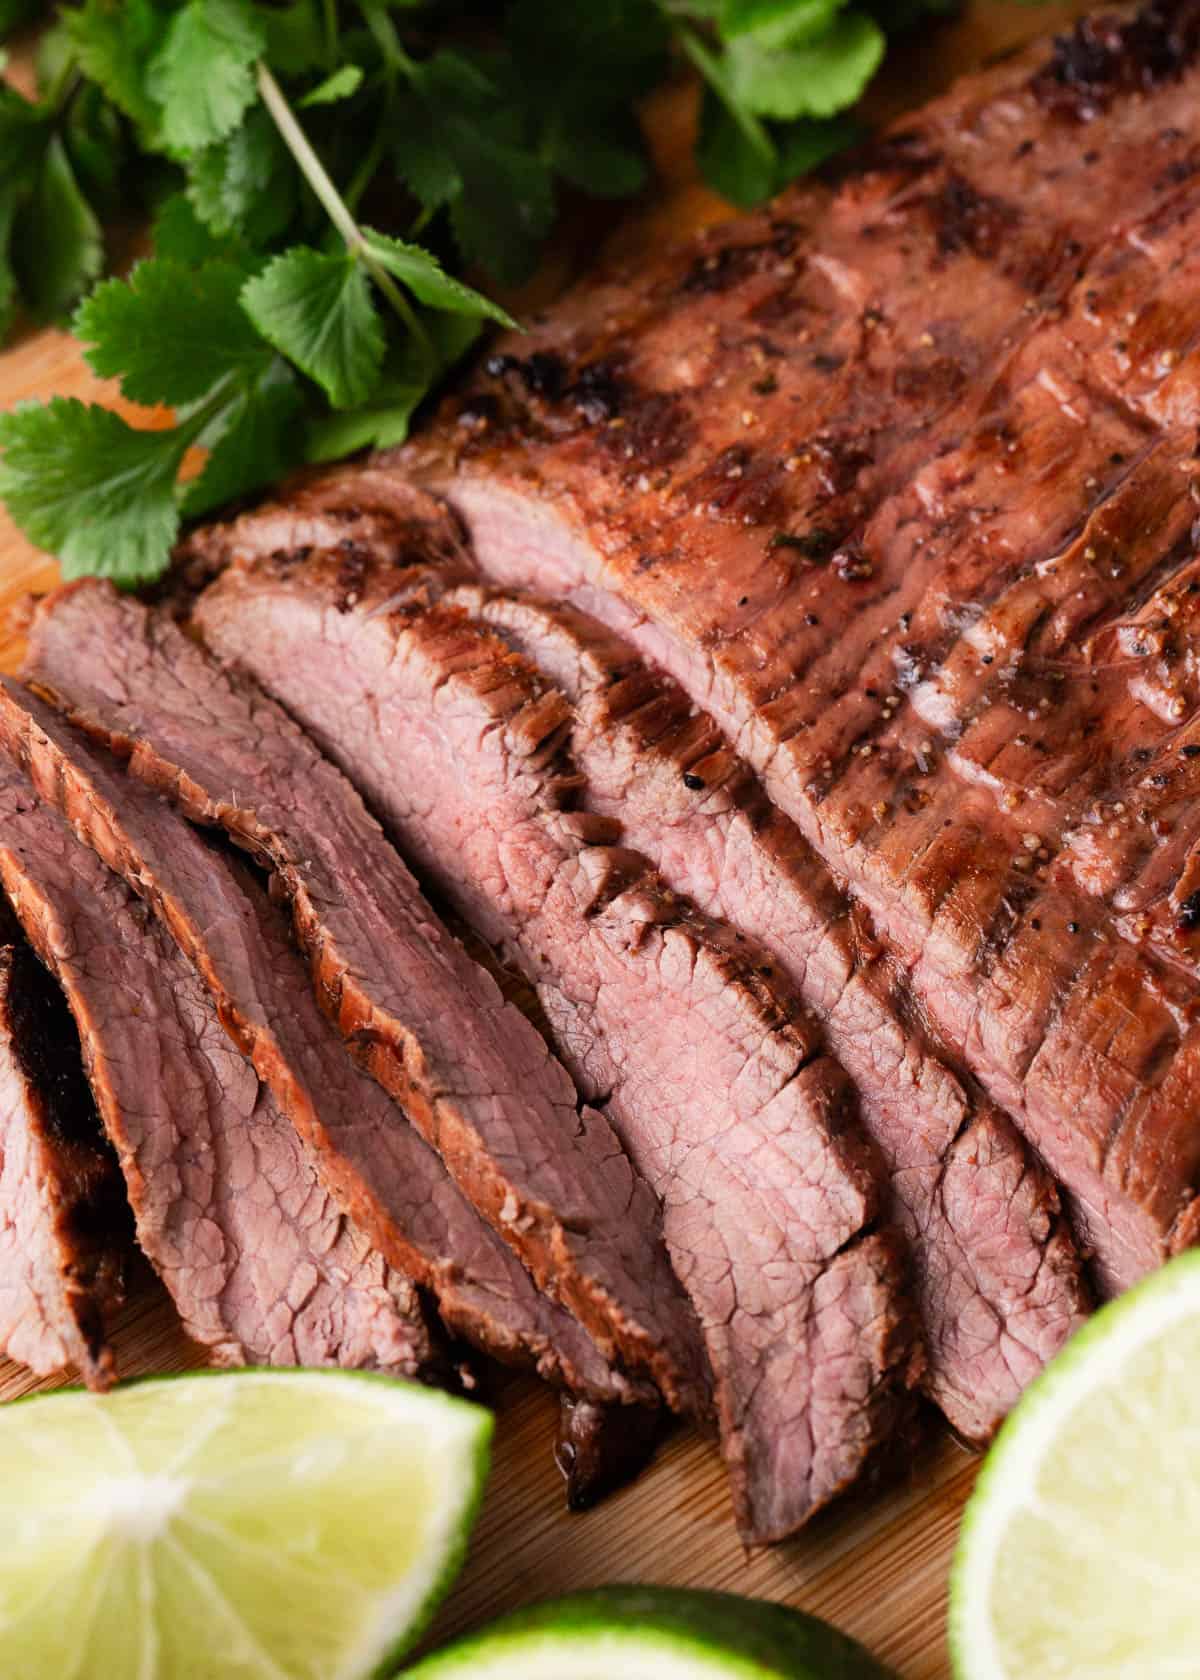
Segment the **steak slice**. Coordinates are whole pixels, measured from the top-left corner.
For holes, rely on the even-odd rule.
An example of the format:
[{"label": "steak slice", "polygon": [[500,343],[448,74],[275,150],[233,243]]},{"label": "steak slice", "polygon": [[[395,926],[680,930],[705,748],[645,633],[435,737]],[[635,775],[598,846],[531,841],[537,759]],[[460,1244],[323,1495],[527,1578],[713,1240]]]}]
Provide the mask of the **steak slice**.
[{"label": "steak slice", "polygon": [[563,697],[485,628],[397,593],[404,566],[364,561],[352,606],[338,596],[338,561],[315,556],[305,564],[270,562],[226,572],[221,593],[202,599],[198,618],[221,652],[240,659],[307,727],[381,813],[415,864],[483,935],[512,954],[534,983],[562,1053],[589,1098],[601,1104],[663,1204],[666,1244],[702,1324],[714,1376],[721,1433],[742,1534],[753,1542],[783,1538],[857,1474],[903,1412],[912,1348],[900,1247],[890,1231],[876,1229],[881,1193],[875,1160],[859,1134],[853,1090],[762,951],[667,890],[644,859],[617,844],[619,826],[578,808],[579,775],[564,746],[571,712]]},{"label": "steak slice", "polygon": [[165,1283],[189,1333],[224,1363],[344,1364],[416,1375],[430,1363],[433,1350],[416,1290],[373,1251],[324,1192],[294,1130],[227,1037],[199,980],[143,906],[35,795],[16,765],[0,764],[0,881],[34,949],[60,982],[74,1016],[96,1105],[120,1160],[141,1246]]},{"label": "steak slice", "polygon": [[[672,888],[755,939],[790,978],[824,1026],[830,1047],[858,1086],[862,1115],[889,1169],[896,1218],[910,1242],[928,1357],[924,1384],[960,1434],[977,1440],[990,1435],[1025,1387],[1083,1319],[1084,1303],[1078,1260],[1051,1181],[1031,1159],[1008,1119],[963,1085],[905,1019],[911,1014],[886,961],[857,924],[851,906],[791,822],[768,803],[757,781],[714,726],[668,677],[648,670],[630,646],[582,613],[513,594],[467,585],[447,596],[503,635],[571,699],[573,756],[587,780],[587,808],[620,822],[626,841],[650,858]],[[202,613],[218,647],[243,638],[222,630],[217,589]]]},{"label": "steak slice", "polygon": [[787,195],[769,210],[576,290],[529,338],[503,343],[433,431],[395,459],[395,467],[446,493],[468,526],[486,574],[593,611],[669,672],[712,717],[863,907],[909,973],[914,997],[996,1101],[1015,1118],[1063,1185],[1104,1289],[1118,1289],[1200,1234],[1200,1136],[1194,1096],[1200,1071],[1200,835],[1198,687],[1190,648],[1194,450],[1200,411],[1200,164],[1193,118],[1200,81],[1200,24],[1193,0],[1158,0],[969,80],[852,161],[827,202]]},{"label": "steak slice", "polygon": [[602,1406],[584,1398],[564,1394],[560,1406],[554,1457],[564,1480],[568,1510],[581,1511],[589,1509],[637,1476],[651,1457],[661,1436],[665,1415],[661,1409]]},{"label": "steak slice", "polygon": [[23,767],[39,793],[67,819],[76,833],[149,904],[208,986],[221,1021],[305,1142],[294,1151],[312,1161],[352,1223],[399,1272],[429,1289],[448,1328],[499,1359],[525,1365],[582,1396],[609,1403],[654,1398],[607,1365],[577,1321],[540,1293],[514,1254],[477,1215],[383,1089],[350,1062],[340,1038],[318,1009],[302,960],[287,938],[286,921],[242,868],[220,858],[166,801],[131,777],[36,697],[10,679],[0,679],[0,746]]},{"label": "steak slice", "polygon": [[633,1170],[609,1125],[594,1109],[578,1109],[575,1089],[536,1031],[442,927],[395,851],[349,784],[273,701],[249,684],[225,674],[166,617],[120,597],[109,585],[89,582],[62,589],[42,603],[31,636],[30,670],[86,730],[127,758],[135,775],[170,795],[194,820],[220,827],[267,864],[287,898],[326,1013],[441,1156],[461,1190],[523,1258],[542,1289],[576,1313],[608,1359],[650,1376],[669,1405],[702,1413],[707,1409],[707,1379],[696,1325],[667,1262],[656,1200]]},{"label": "steak slice", "polygon": [[82,1069],[78,1037],[60,991],[34,957],[5,905],[0,904],[0,1195],[0,1349],[42,1377],[74,1365],[91,1389],[106,1389],[115,1377],[115,1360],[105,1332],[105,1314],[122,1299],[125,1261],[132,1233],[119,1167],[101,1128]]}]

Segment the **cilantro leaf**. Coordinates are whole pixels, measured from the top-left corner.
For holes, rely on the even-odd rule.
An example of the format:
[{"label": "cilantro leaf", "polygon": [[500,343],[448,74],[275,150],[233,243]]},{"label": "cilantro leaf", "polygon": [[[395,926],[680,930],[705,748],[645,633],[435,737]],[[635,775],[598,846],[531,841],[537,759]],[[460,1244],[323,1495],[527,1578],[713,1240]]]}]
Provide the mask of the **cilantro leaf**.
[{"label": "cilantro leaf", "polygon": [[538,0],[516,0],[508,14],[506,36],[514,69],[512,98],[526,109],[536,137],[536,150],[557,174],[597,196],[624,196],[639,190],[647,176],[645,147],[633,103],[663,77],[669,33],[665,17],[653,0],[598,0],[584,7],[547,7]]},{"label": "cilantro leaf", "polygon": [[143,131],[151,144],[158,130],[159,112],[146,87],[149,64],[162,45],[170,15],[152,0],[85,0],[81,8],[64,10],[62,15],[82,72],[102,89],[109,99]]},{"label": "cilantro leaf", "polygon": [[397,171],[427,207],[448,206],[455,241],[466,261],[476,263],[503,281],[517,283],[529,276],[556,213],[550,169],[521,136],[519,113],[513,101],[483,67],[458,53],[440,51],[420,65],[407,98],[397,101],[389,122],[389,139]]},{"label": "cilantro leaf", "polygon": [[189,518],[202,516],[225,503],[278,480],[295,464],[297,431],[304,400],[295,377],[280,359],[272,355],[260,377],[239,390],[201,441],[207,443],[211,452],[200,474],[187,487],[183,503],[184,515]]},{"label": "cilantro leaf", "polygon": [[12,228],[15,212],[15,197],[0,190],[0,339],[6,334],[10,327],[16,311],[17,295],[17,282],[9,254]]},{"label": "cilantro leaf", "polygon": [[94,208],[102,214],[112,214],[122,206],[124,177],[129,161],[124,125],[116,109],[93,84],[78,88],[70,103],[63,130],[65,143],[81,188]]},{"label": "cilantro leaf", "polygon": [[43,111],[0,81],[0,154],[4,161],[0,179],[0,193],[13,193],[18,186],[29,182],[41,160],[52,130]]},{"label": "cilantro leaf", "polygon": [[13,238],[18,209],[30,192],[51,132],[38,108],[0,82],[0,156],[5,160],[0,175],[0,339],[8,331],[16,312],[19,289]]},{"label": "cilantro leaf", "polygon": [[779,191],[792,180],[817,168],[820,164],[855,143],[861,136],[861,128],[851,117],[844,114],[824,119],[799,119],[774,131],[779,157],[779,171],[774,190]]},{"label": "cilantro leaf", "polygon": [[17,207],[12,240],[22,296],[35,317],[46,320],[56,319],[66,312],[101,271],[104,257],[102,231],[94,212],[81,191],[62,141],[55,133],[47,145],[29,197]]},{"label": "cilantro leaf", "polygon": [[367,250],[376,261],[403,284],[422,303],[441,311],[487,318],[509,327],[517,324],[507,312],[478,292],[447,274],[431,254],[419,246],[408,244],[366,227],[363,232]]},{"label": "cilantro leaf", "polygon": [[381,379],[368,402],[346,413],[319,417],[310,427],[306,457],[311,463],[332,460],[367,447],[396,448],[406,440],[414,413],[436,384],[478,339],[482,323],[463,315],[425,316],[423,322],[427,344],[412,337],[393,349],[387,358]]},{"label": "cilantro leaf", "polygon": [[215,233],[223,235],[237,234],[252,245],[266,245],[290,224],[298,204],[295,166],[269,114],[260,105],[251,109],[238,127],[224,139],[191,155],[187,164],[187,194],[197,215]]},{"label": "cilantro leaf", "polygon": [[97,574],[130,586],[157,576],[165,564],[180,521],[173,486],[188,439],[175,431],[136,431],[109,409],[58,396],[45,405],[24,405],[0,417],[0,498],[31,540],[59,557],[65,578]]},{"label": "cilantro leaf", "polygon": [[361,262],[347,251],[332,255],[299,245],[273,260],[261,274],[246,282],[241,295],[244,308],[263,337],[325,390],[334,408],[348,408],[369,398],[377,382],[385,353],[384,333]]},{"label": "cilantro leaf", "polygon": [[191,268],[218,257],[241,262],[246,261],[246,247],[236,234],[218,234],[200,220],[187,196],[181,192],[170,194],[159,206],[153,224],[152,246],[157,257],[168,258]]},{"label": "cilantro leaf", "polygon": [[633,109],[626,105],[616,108],[604,101],[546,110],[542,144],[543,154],[560,176],[584,191],[601,198],[622,198],[634,195],[645,185],[649,174],[643,138]]},{"label": "cilantro leaf", "polygon": [[173,18],[164,40],[149,67],[148,88],[162,111],[162,131],[168,148],[181,152],[212,145],[233,130],[255,97],[253,66],[266,47],[266,32],[249,0],[189,0]]},{"label": "cilantro leaf", "polygon": [[722,0],[719,16],[719,32],[727,40],[753,32],[759,45],[766,47],[794,43],[812,38],[822,33],[846,4],[846,0]]},{"label": "cilantro leaf", "polygon": [[697,162],[704,180],[718,193],[736,205],[748,208],[768,198],[775,190],[779,167],[778,155],[768,136],[764,146],[737,120],[726,101],[721,99],[711,87],[706,87],[702,101],[696,151]]},{"label": "cilantro leaf", "polygon": [[758,115],[782,119],[830,116],[856,102],[881,62],[886,47],[883,33],[874,21],[858,12],[848,12],[834,20],[827,32],[814,39],[783,47],[765,45],[753,35],[738,36],[728,47],[729,85],[737,102]]},{"label": "cilantro leaf", "polygon": [[122,393],[133,402],[179,406],[199,400],[220,379],[231,376],[244,380],[257,376],[275,357],[254,328],[239,299],[246,271],[231,262],[216,260],[194,270],[165,257],[138,262],[127,281],[111,279],[97,287],[76,313],[73,325],[76,335],[91,347],[85,352],[90,365],[100,376],[120,378]]},{"label": "cilantro leaf", "polygon": [[257,14],[266,34],[265,56],[276,71],[286,75],[299,75],[324,65],[327,57],[327,43],[320,10],[316,0],[293,0],[291,4],[262,6]]},{"label": "cilantro leaf", "polygon": [[336,103],[352,96],[360,87],[364,79],[364,72],[358,64],[348,63],[341,66],[306,94],[299,102],[300,108]]}]

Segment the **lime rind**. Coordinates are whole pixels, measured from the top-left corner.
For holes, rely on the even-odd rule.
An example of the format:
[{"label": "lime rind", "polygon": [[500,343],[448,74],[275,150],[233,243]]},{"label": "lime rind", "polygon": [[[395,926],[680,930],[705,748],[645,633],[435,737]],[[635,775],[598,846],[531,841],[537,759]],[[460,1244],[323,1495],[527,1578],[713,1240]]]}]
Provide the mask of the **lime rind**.
[{"label": "lime rind", "polygon": [[[0,1500],[8,1517],[0,1543],[0,1632],[6,1680],[77,1680],[102,1670],[106,1680],[151,1674],[168,1680],[357,1680],[390,1672],[422,1631],[457,1572],[483,1495],[493,1423],[484,1408],[376,1373],[275,1370],[188,1373],[127,1384],[102,1397],[68,1389],[0,1409]],[[58,1590],[41,1591],[43,1575]]]},{"label": "lime rind", "polygon": [[509,1616],[427,1658],[406,1674],[406,1680],[560,1680],[567,1674],[577,1680],[733,1680],[889,1680],[889,1672],[856,1643],[824,1622],[779,1604],[722,1593],[630,1585],[605,1588],[547,1602]]},{"label": "lime rind", "polygon": [[[991,1612],[991,1589],[1000,1545],[1014,1518],[1036,1506],[1038,1482],[1065,1423],[1081,1403],[1108,1391],[1139,1352],[1151,1348],[1178,1325],[1200,1322],[1200,1250],[1183,1254],[1098,1311],[1032,1385],[1002,1427],[984,1465],[966,1509],[952,1566],[948,1636],[955,1680],[1027,1680],[1004,1665]],[[1116,1564],[1120,1512],[1107,1512],[1113,1528],[1107,1544]],[[1081,1546],[1088,1518],[1080,1512],[1078,1529]],[[1190,1449],[1181,1449],[1179,1463],[1188,1461]],[[1161,1426],[1169,1438],[1169,1423],[1164,1416]]]}]

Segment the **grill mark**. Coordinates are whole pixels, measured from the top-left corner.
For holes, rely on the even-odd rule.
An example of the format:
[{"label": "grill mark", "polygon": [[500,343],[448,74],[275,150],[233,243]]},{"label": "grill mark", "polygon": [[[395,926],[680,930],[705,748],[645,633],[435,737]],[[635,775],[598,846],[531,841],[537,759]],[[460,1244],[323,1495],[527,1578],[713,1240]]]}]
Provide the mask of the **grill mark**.
[{"label": "grill mark", "polygon": [[[999,694],[1016,687],[1023,680],[1035,682],[1047,676],[1072,673],[1072,667],[1056,661],[1038,659],[1029,650],[1056,609],[1054,602],[1043,602],[1018,653],[1015,667],[1005,662],[982,685],[959,719],[958,739],[966,742],[973,726],[995,705]],[[1132,474],[1126,473],[1097,499],[1074,540],[1058,546],[1054,553],[1024,561],[1015,575],[997,568],[982,596],[984,614],[1004,605],[1016,588],[1028,582],[1040,564],[1066,556],[1083,541],[1089,529]],[[904,696],[899,716],[887,720],[881,715],[853,744],[877,744],[886,731],[893,731],[897,748],[911,748],[912,734],[939,735],[945,741],[954,740],[953,734],[914,716],[909,700]],[[943,673],[955,652],[968,646],[966,639],[951,632],[940,642],[918,644],[930,676]],[[1178,563],[1172,566],[1168,556],[1153,569],[1167,568],[1161,581],[1167,582],[1193,558],[1187,537],[1175,545],[1184,551]],[[1094,795],[1083,788],[1075,805],[1064,810],[1060,833]],[[854,746],[841,757],[830,792],[853,766]],[[1112,608],[1116,617],[1125,616],[1120,601]],[[1079,639],[1088,631],[1088,624],[1075,633]],[[861,666],[855,680],[862,680]]]},{"label": "grill mark", "polygon": [[[987,611],[1001,604],[1014,587],[1032,576],[1037,565],[1067,554],[1082,538],[1086,530],[1132,476],[1139,462],[1127,462],[1123,471],[1106,484],[1076,526],[1070,529],[1052,554],[1041,554],[1019,563],[1017,571],[997,569],[989,575],[985,586],[972,597]],[[859,611],[876,611],[905,591],[917,605],[926,595],[929,579],[917,591],[915,578],[926,576],[917,566],[886,588],[875,592],[859,603]],[[859,735],[831,766],[831,779],[821,793],[822,802],[837,787],[853,761],[855,748],[865,744],[875,744],[892,720],[881,718]],[[917,644],[928,677],[941,672],[956,649],[965,645],[965,639],[951,627],[942,638]],[[838,653],[826,644],[809,663],[793,667],[793,682],[818,686],[821,671]],[[862,686],[867,663],[881,646],[879,637],[866,644],[855,670],[842,679],[844,693]],[[897,492],[894,487],[879,495],[844,541],[852,542],[863,534],[884,506]],[[964,720],[963,732],[989,702],[1000,677],[999,672]],[[1109,407],[1121,415],[1123,404],[1102,399],[1096,394],[1097,407]],[[1146,416],[1130,414],[1131,429],[1146,430]],[[801,725],[780,736],[783,742],[801,732]],[[1085,383],[1081,388],[1090,399],[1093,394]],[[932,726],[921,725],[925,733],[931,733]]]},{"label": "grill mark", "polygon": [[1028,1055],[1018,1059],[1011,1071],[1016,1080],[1026,1081],[1055,1029],[1064,1016],[1068,1005],[1086,974],[1090,971],[1097,941],[1095,928],[1084,928],[1081,935],[1082,948],[1075,965],[1071,967],[1062,982],[1057,985],[1052,993],[1045,1020],[1040,1024],[1040,1033]]}]

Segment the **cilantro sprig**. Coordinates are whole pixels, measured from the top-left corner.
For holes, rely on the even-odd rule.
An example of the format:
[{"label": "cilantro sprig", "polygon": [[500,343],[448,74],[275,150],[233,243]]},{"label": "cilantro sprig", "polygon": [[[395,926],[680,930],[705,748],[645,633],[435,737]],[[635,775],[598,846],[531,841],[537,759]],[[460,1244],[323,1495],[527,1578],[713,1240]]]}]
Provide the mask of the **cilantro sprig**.
[{"label": "cilantro sprig", "polygon": [[[131,424],[110,410],[60,398],[0,415],[0,498],[33,541],[59,554],[66,574],[101,573],[132,587],[161,574],[182,523],[265,485],[296,464],[403,441],[413,414],[489,322],[509,323],[505,311],[453,272],[464,265],[494,283],[519,284],[534,268],[565,191],[622,199],[639,191],[648,174],[635,103],[678,64],[691,65],[705,85],[696,156],[708,181],[738,205],[761,200],[844,144],[853,131],[846,117],[883,58],[890,19],[947,10],[954,0],[604,0],[511,0],[505,9],[459,0],[83,0],[61,9],[39,43],[37,98],[0,86],[0,339],[23,316],[56,320],[78,304],[71,324],[96,372],[116,379],[129,402],[172,412],[169,423]],[[106,223],[132,206],[152,221],[153,253],[122,278],[103,279]],[[0,35],[34,19],[34,0],[0,0]]]}]

